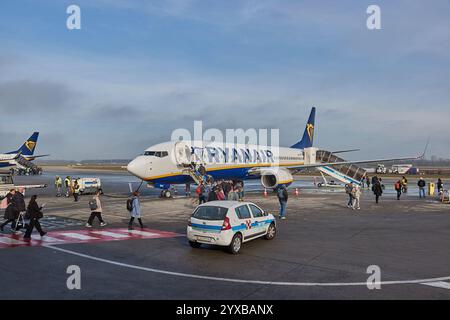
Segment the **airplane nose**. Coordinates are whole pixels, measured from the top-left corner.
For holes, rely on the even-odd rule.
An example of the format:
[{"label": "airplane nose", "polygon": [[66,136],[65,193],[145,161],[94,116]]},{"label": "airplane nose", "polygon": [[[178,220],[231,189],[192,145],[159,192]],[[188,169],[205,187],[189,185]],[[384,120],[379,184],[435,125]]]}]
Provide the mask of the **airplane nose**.
[{"label": "airplane nose", "polygon": [[133,175],[142,179],[146,178],[145,177],[146,165],[144,159],[141,158],[143,157],[138,157],[130,162],[127,166],[127,171],[131,173]]}]

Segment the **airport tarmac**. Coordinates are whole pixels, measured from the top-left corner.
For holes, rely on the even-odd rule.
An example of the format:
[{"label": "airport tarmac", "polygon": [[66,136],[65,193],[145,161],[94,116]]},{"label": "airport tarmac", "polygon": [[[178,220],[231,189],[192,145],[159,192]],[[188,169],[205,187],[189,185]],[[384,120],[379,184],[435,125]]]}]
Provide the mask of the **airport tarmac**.
[{"label": "airport tarmac", "polygon": [[[377,206],[374,202],[373,193],[367,190],[363,194],[361,211],[347,208],[347,196],[341,192],[301,192],[299,197],[294,196],[291,188],[286,221],[278,221],[278,236],[272,241],[258,239],[244,244],[241,254],[231,255],[216,247],[190,248],[185,236],[187,219],[194,208],[191,199],[181,197],[168,200],[145,196],[142,201],[144,230],[135,227],[136,233],[129,234],[125,228],[128,220],[124,197],[103,196],[104,217],[108,224],[105,229],[95,226],[87,231],[84,224],[89,214],[88,203],[89,196],[83,196],[77,204],[70,198],[57,198],[43,193],[38,202],[47,204],[43,224],[51,238],[41,242],[39,235],[30,243],[22,243],[21,237],[12,237],[7,229],[0,236],[0,282],[2,286],[0,299],[270,299],[450,299],[450,254],[447,246],[450,241],[450,206],[429,198],[421,201],[413,191],[397,202],[392,192],[386,192]],[[279,208],[275,195],[264,198],[260,192],[248,192],[245,200],[255,202],[267,211],[276,213]],[[81,290],[69,290],[65,284],[69,275],[66,271],[71,264],[81,268]],[[368,278],[367,267],[377,265],[381,271],[381,289],[368,290],[366,283]],[[121,176],[126,190],[129,177]]]}]

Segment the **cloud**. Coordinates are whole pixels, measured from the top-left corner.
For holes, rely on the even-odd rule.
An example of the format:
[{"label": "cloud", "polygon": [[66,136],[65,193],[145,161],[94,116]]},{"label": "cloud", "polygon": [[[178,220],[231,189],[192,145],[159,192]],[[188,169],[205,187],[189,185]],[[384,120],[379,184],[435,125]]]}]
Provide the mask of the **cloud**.
[{"label": "cloud", "polygon": [[12,115],[17,115],[21,116],[38,110],[41,112],[57,112],[63,108],[71,97],[71,91],[63,84],[49,81],[47,82],[35,82],[31,80],[17,80],[19,81],[3,82],[0,83],[0,111]]}]

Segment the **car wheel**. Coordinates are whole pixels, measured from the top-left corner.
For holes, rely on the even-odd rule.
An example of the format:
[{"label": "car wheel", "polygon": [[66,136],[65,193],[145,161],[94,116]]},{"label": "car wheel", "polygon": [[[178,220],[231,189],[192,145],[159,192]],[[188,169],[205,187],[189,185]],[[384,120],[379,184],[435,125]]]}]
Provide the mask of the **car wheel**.
[{"label": "car wheel", "polygon": [[201,247],[201,243],[196,242],[192,241],[189,241],[190,246],[193,248],[199,248]]},{"label": "car wheel", "polygon": [[273,240],[271,239],[275,238],[277,230],[276,231],[276,227],[274,223],[271,223],[269,226],[266,234],[265,237],[268,240]]},{"label": "car wheel", "polygon": [[242,245],[242,238],[241,234],[237,233],[239,234],[235,234],[229,246],[228,251],[233,254],[235,254],[239,253],[240,250]]}]

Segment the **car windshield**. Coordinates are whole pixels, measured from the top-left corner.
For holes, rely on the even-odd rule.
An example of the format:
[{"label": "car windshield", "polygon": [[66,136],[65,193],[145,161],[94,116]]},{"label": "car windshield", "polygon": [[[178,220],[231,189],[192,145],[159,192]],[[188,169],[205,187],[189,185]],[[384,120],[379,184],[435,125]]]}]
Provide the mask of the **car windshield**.
[{"label": "car windshield", "polygon": [[198,207],[192,216],[195,218],[203,220],[224,220],[225,217],[228,210],[229,209],[221,207],[213,206],[201,206],[203,207]]}]

